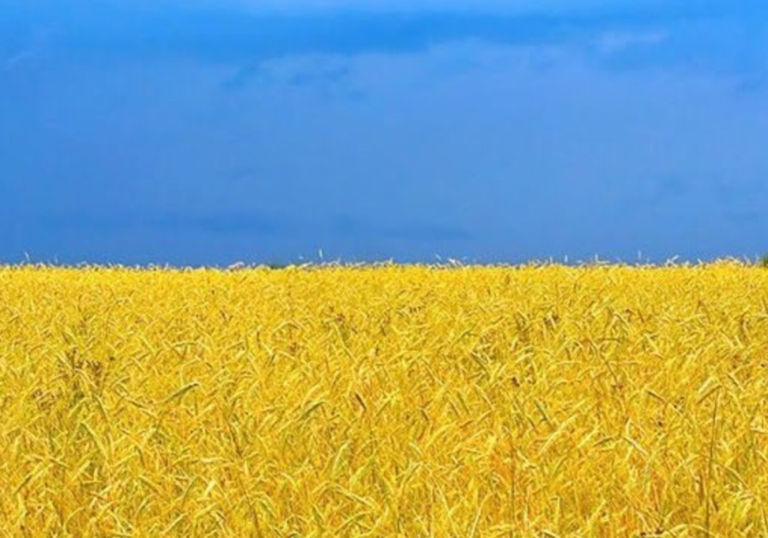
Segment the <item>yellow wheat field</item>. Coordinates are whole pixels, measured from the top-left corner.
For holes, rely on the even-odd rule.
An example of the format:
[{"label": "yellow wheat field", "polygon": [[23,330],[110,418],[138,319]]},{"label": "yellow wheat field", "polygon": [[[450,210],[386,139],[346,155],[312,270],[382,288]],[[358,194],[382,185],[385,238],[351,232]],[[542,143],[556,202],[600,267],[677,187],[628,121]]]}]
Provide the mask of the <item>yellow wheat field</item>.
[{"label": "yellow wheat field", "polygon": [[530,266],[514,268],[344,267],[191,271],[6,267],[0,272],[0,530],[7,536],[522,536],[766,536],[768,526],[768,270],[730,262],[690,267],[651,268]]}]

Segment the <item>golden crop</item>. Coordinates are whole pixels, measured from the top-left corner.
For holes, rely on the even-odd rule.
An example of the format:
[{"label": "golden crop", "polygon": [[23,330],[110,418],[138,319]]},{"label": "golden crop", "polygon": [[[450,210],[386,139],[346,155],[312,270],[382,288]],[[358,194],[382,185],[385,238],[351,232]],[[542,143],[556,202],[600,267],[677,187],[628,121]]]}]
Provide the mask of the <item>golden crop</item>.
[{"label": "golden crop", "polygon": [[0,528],[6,535],[143,536],[640,536],[768,536],[768,270],[734,263],[659,268],[530,266],[514,268],[345,267],[189,271],[12,267],[0,269]]}]

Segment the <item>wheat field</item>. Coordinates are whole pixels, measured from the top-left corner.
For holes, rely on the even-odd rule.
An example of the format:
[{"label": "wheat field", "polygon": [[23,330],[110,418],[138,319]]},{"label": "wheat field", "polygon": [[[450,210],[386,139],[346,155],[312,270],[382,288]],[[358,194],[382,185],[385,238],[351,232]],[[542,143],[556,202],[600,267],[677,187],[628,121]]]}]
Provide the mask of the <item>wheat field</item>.
[{"label": "wheat field", "polygon": [[703,265],[660,267],[600,266],[441,267],[399,266],[219,270],[17,267],[0,268],[0,490],[0,531],[6,536],[608,536],[768,536],[768,270],[733,261]]}]

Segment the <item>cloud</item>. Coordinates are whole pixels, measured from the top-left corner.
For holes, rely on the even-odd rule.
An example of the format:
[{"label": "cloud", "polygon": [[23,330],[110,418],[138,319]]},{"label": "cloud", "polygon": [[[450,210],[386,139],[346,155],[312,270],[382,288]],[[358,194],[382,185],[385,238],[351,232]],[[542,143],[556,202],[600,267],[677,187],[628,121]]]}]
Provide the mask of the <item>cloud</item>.
[{"label": "cloud", "polygon": [[6,71],[10,71],[14,69],[19,65],[28,60],[34,57],[35,53],[34,50],[31,49],[27,50],[23,50],[17,53],[13,54],[5,60],[3,69]]},{"label": "cloud", "polygon": [[[442,44],[470,40],[499,45],[571,46],[606,69],[623,69],[679,63],[700,68],[738,72],[746,89],[768,71],[763,51],[768,43],[768,2],[753,0],[714,3],[701,0],[681,0],[634,2],[619,0],[594,0],[568,3],[556,0],[544,3],[487,1],[467,8],[466,3],[440,1],[429,4],[381,1],[371,6],[338,1],[298,2],[283,6],[251,2],[207,2],[187,0],[100,0],[84,4],[75,0],[51,0],[43,4],[20,0],[8,0],[0,6],[0,58],[6,57],[6,71],[23,59],[14,57],[42,32],[46,37],[46,58],[54,60],[117,62],[124,60],[179,58],[234,66],[236,73],[223,83],[224,89],[240,89],[256,76],[265,75],[261,68],[266,61],[304,55],[350,56],[375,53],[398,54],[419,52]],[[323,74],[300,73],[292,82],[300,84]]]},{"label": "cloud", "polygon": [[358,238],[377,238],[421,242],[461,241],[472,239],[472,234],[463,228],[449,225],[437,224],[431,224],[420,222],[376,223],[368,222],[346,214],[340,214],[330,221],[331,231],[336,235]]},{"label": "cloud", "polygon": [[666,176],[650,181],[646,181],[634,186],[634,192],[632,192],[623,200],[622,207],[636,208],[640,212],[663,205],[679,205],[683,197],[695,195],[695,191],[694,186],[681,177],[673,176]]},{"label": "cloud", "polygon": [[288,80],[288,84],[295,87],[305,87],[309,86],[316,87],[319,85],[325,86],[329,84],[335,84],[345,80],[350,76],[351,70],[347,65],[338,67],[301,72],[293,74]]},{"label": "cloud", "polygon": [[533,10],[512,13],[491,7],[468,9],[430,7],[405,10],[394,4],[390,10],[332,6],[325,9],[284,10],[247,8],[224,4],[103,0],[84,5],[74,0],[57,0],[38,6],[27,1],[12,1],[0,8],[0,41],[16,42],[26,34],[46,27],[55,39],[53,45],[59,53],[84,56],[127,56],[162,55],[187,56],[225,62],[259,61],[291,55],[312,53],[349,55],[370,52],[411,52],[449,41],[473,39],[499,43],[531,43],[563,40],[587,33],[599,33],[608,48],[640,39],[647,41],[650,36],[630,31],[635,27],[693,16],[703,16],[708,11],[692,8],[630,9],[614,2],[602,2],[604,8],[581,12],[554,8],[549,11]]},{"label": "cloud", "polygon": [[740,226],[755,226],[763,223],[765,219],[762,212],[754,210],[741,210],[739,211],[732,211],[726,212],[726,218],[729,223]]},{"label": "cloud", "polygon": [[42,228],[49,228],[112,232],[156,231],[171,232],[200,232],[218,235],[240,234],[244,233],[264,235],[271,235],[285,231],[285,225],[278,220],[252,213],[192,214],[149,214],[66,214],[23,217],[19,219],[27,226]]},{"label": "cloud", "polygon": [[663,42],[669,37],[669,32],[660,30],[640,31],[617,31],[609,30],[599,35],[596,41],[597,47],[600,52],[606,54],[612,54],[624,51],[629,48],[640,46],[651,46],[659,44]]},{"label": "cloud", "polygon": [[323,236],[349,237],[361,239],[393,239],[409,241],[457,241],[471,239],[471,234],[464,229],[454,226],[421,222],[381,223],[368,222],[348,215],[338,215],[326,222],[301,220],[245,212],[197,214],[191,213],[147,213],[140,214],[122,213],[107,214],[91,213],[35,215],[18,216],[13,219],[24,228],[48,229],[111,233],[135,233],[148,231],[170,233],[203,233],[212,235],[229,236],[245,234],[263,236],[304,237],[311,232]]},{"label": "cloud", "polygon": [[343,90],[346,95],[359,95],[359,91],[351,87],[352,77],[352,69],[347,65],[327,65],[321,61],[314,61],[308,64],[296,66],[287,73],[276,73],[267,69],[260,65],[248,65],[238,69],[234,74],[222,82],[222,87],[227,90],[239,90],[245,87],[255,79],[259,79],[300,89],[309,88],[320,91],[327,95],[335,93],[335,90]]},{"label": "cloud", "polygon": [[238,69],[234,75],[224,80],[221,87],[227,90],[238,90],[244,88],[250,81],[263,73],[261,65],[258,64],[254,65],[247,65]]}]

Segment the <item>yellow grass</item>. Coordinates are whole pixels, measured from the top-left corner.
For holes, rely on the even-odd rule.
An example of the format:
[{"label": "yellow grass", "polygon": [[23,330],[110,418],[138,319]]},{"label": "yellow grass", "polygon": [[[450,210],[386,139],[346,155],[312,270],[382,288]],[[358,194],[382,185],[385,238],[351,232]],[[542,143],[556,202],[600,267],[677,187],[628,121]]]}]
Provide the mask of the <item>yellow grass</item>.
[{"label": "yellow grass", "polygon": [[659,268],[591,267],[454,268],[402,267],[216,271],[24,268],[0,268],[0,530],[6,535],[157,536],[161,535],[300,536],[749,536],[768,535],[768,270],[730,262],[704,266]]}]

